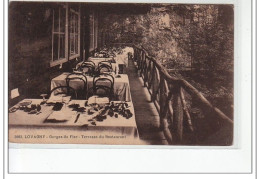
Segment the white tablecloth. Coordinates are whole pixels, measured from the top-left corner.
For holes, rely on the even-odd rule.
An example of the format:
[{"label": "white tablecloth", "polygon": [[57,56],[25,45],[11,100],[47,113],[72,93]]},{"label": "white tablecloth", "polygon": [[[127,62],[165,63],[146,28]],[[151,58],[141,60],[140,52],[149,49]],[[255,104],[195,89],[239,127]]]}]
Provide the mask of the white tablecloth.
[{"label": "white tablecloth", "polygon": [[[64,114],[64,118],[69,120],[65,122],[56,123],[50,122],[49,123],[46,119],[53,113],[52,106],[42,105],[41,113],[39,115],[33,114],[29,114],[21,110],[16,110],[18,111],[9,114],[9,142],[20,143],[79,143],[102,144],[134,144],[138,143],[139,138],[136,124],[134,110],[132,102],[128,102],[129,109],[133,115],[131,118],[127,119],[122,116],[118,115],[118,118],[108,116],[103,122],[96,121],[96,125],[91,124],[91,121],[88,121],[88,115],[84,112],[78,112],[74,111],[66,105],[64,105],[60,112]],[[32,104],[39,104],[43,100],[35,99],[30,99],[32,102]],[[82,100],[73,100],[69,103],[84,104]],[[75,122],[76,117],[79,113],[80,115],[76,123]],[[121,101],[114,101],[115,104]]]},{"label": "white tablecloth", "polygon": [[[114,78],[114,95],[116,100],[123,101],[131,101],[131,98],[130,89],[128,75],[124,74],[120,74],[121,77],[119,78]],[[69,73],[62,73],[62,74],[58,76],[51,80],[51,89],[52,89],[58,86],[62,86],[66,85],[66,78]],[[81,89],[82,89],[83,83],[79,80],[71,80],[70,82],[70,86],[76,90]],[[87,76],[87,89],[90,89],[92,86],[93,88],[93,77]]]},{"label": "white tablecloth", "polygon": [[122,49],[122,53],[117,53],[115,58],[118,64],[124,64],[127,68],[128,66],[128,53],[131,53],[133,56],[134,52],[134,51],[132,47],[124,47],[126,48]]},{"label": "white tablecloth", "polygon": [[[96,64],[97,64],[102,61],[108,61],[113,59],[112,57],[106,58],[100,58],[94,57],[90,57],[89,56],[88,61],[92,61]],[[117,57],[118,53],[115,58],[114,56],[114,61],[115,60],[117,64],[124,64],[126,63],[122,60],[120,60],[122,59]]]},{"label": "white tablecloth", "polygon": [[[89,57],[88,61],[90,61],[94,62],[94,63],[97,69],[99,62],[104,61],[112,60],[112,58],[97,58]],[[113,72],[118,73],[119,67],[118,68],[118,63],[117,62],[115,63],[111,63],[113,71]],[[84,62],[81,62],[76,65],[76,70],[80,65]]]}]

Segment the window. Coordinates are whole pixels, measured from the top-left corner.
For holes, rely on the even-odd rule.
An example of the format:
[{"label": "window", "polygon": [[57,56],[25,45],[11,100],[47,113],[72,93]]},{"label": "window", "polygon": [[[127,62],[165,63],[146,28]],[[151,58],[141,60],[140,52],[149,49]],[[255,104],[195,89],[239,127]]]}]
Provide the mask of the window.
[{"label": "window", "polygon": [[[64,4],[53,8],[53,14],[52,35],[52,57],[51,61],[50,66],[54,66],[75,58],[80,56],[80,14],[79,7],[71,9],[68,4]],[[78,11],[76,10],[74,9],[78,9]]]},{"label": "window", "polygon": [[69,34],[70,40],[70,58],[74,58],[79,56],[80,46],[80,26],[79,22],[80,20],[79,13],[72,9],[70,9],[70,36]]},{"label": "window", "polygon": [[65,40],[65,34],[66,16],[66,9],[63,5],[63,7],[60,6],[53,9],[53,17],[52,36],[52,64],[56,64],[57,61],[62,61],[66,60],[65,51],[65,45],[66,47]]},{"label": "window", "polygon": [[98,18],[97,14],[95,14],[94,23],[94,33],[95,43],[94,47],[97,48],[98,46]]},{"label": "window", "polygon": [[89,18],[89,22],[90,36],[90,49],[89,50],[91,51],[95,49],[95,47],[94,40],[95,42],[94,35],[94,14],[92,14],[94,13],[90,14]]},{"label": "window", "polygon": [[91,13],[89,17],[89,21],[90,37],[90,47],[89,51],[93,51],[94,49],[98,47],[98,21],[97,14]]}]

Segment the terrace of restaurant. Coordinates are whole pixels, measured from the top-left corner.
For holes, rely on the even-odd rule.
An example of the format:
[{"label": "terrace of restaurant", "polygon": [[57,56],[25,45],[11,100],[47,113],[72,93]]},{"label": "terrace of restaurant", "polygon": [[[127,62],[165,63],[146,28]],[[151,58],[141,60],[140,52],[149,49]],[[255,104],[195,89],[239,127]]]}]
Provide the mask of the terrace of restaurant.
[{"label": "terrace of restaurant", "polygon": [[[9,102],[9,142],[29,142],[15,136],[19,130],[34,135],[49,134],[63,136],[71,133],[75,136],[97,136],[101,135],[106,136],[124,136],[129,140],[107,138],[94,141],[88,138],[55,141],[51,138],[42,140],[38,139],[30,142],[43,143],[62,143],[113,144],[172,145],[231,145],[233,140],[233,121],[217,108],[212,105],[200,92],[184,79],[180,79],[170,75],[165,68],[144,49],[138,43],[138,33],[132,34],[124,38],[121,33],[110,28],[117,25],[109,21],[110,15],[129,16],[134,16],[146,14],[156,8],[164,9],[165,5],[152,4],[110,3],[63,3],[41,2],[10,2],[9,7],[9,88],[8,92]],[[94,80],[102,77],[106,78],[113,76],[109,96],[104,92],[100,94],[96,91],[99,85]],[[198,106],[204,117],[196,119],[190,113],[188,109],[192,105]],[[122,32],[127,33],[129,28],[135,28],[135,25],[123,20]],[[66,95],[55,95],[54,88],[64,87]],[[79,84],[80,79],[69,79],[69,75],[83,79],[84,89]],[[68,95],[73,89],[77,95],[72,94]]]}]

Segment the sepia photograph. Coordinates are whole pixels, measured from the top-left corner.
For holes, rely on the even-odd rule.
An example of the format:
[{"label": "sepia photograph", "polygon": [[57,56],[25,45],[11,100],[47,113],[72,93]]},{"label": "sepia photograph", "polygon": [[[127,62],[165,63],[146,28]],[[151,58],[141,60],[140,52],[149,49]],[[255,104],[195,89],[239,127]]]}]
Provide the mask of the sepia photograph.
[{"label": "sepia photograph", "polygon": [[234,124],[235,120],[234,115],[234,4],[192,4],[170,3],[139,3],[65,2],[39,2],[11,1],[8,5],[8,144],[69,144],[112,145],[127,145],[192,146],[234,146]]}]

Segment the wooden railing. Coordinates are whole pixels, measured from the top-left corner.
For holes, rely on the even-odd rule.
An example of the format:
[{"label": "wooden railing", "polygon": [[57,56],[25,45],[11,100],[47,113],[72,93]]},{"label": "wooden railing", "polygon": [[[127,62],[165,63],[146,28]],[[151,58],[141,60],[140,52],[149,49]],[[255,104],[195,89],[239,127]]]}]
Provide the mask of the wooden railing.
[{"label": "wooden railing", "polygon": [[[225,141],[220,144],[221,145],[231,145],[233,140],[233,121],[217,108],[212,105],[200,92],[184,79],[180,79],[169,75],[166,69],[156,60],[152,57],[142,48],[133,45],[134,51],[134,61],[136,62],[139,74],[143,78],[144,86],[146,86],[151,96],[151,100],[155,105],[158,111],[160,118],[160,127],[163,131],[166,138],[169,144],[181,144],[185,143],[185,139],[184,139],[186,128],[188,128],[190,133],[195,133],[198,131],[208,131],[207,135],[211,136],[211,143],[219,146],[218,136],[225,136]],[[188,96],[190,101],[196,101],[197,107],[201,109],[205,115],[203,122],[210,125],[197,125],[195,129],[192,123],[194,120],[190,114],[188,109],[186,96]]]}]

